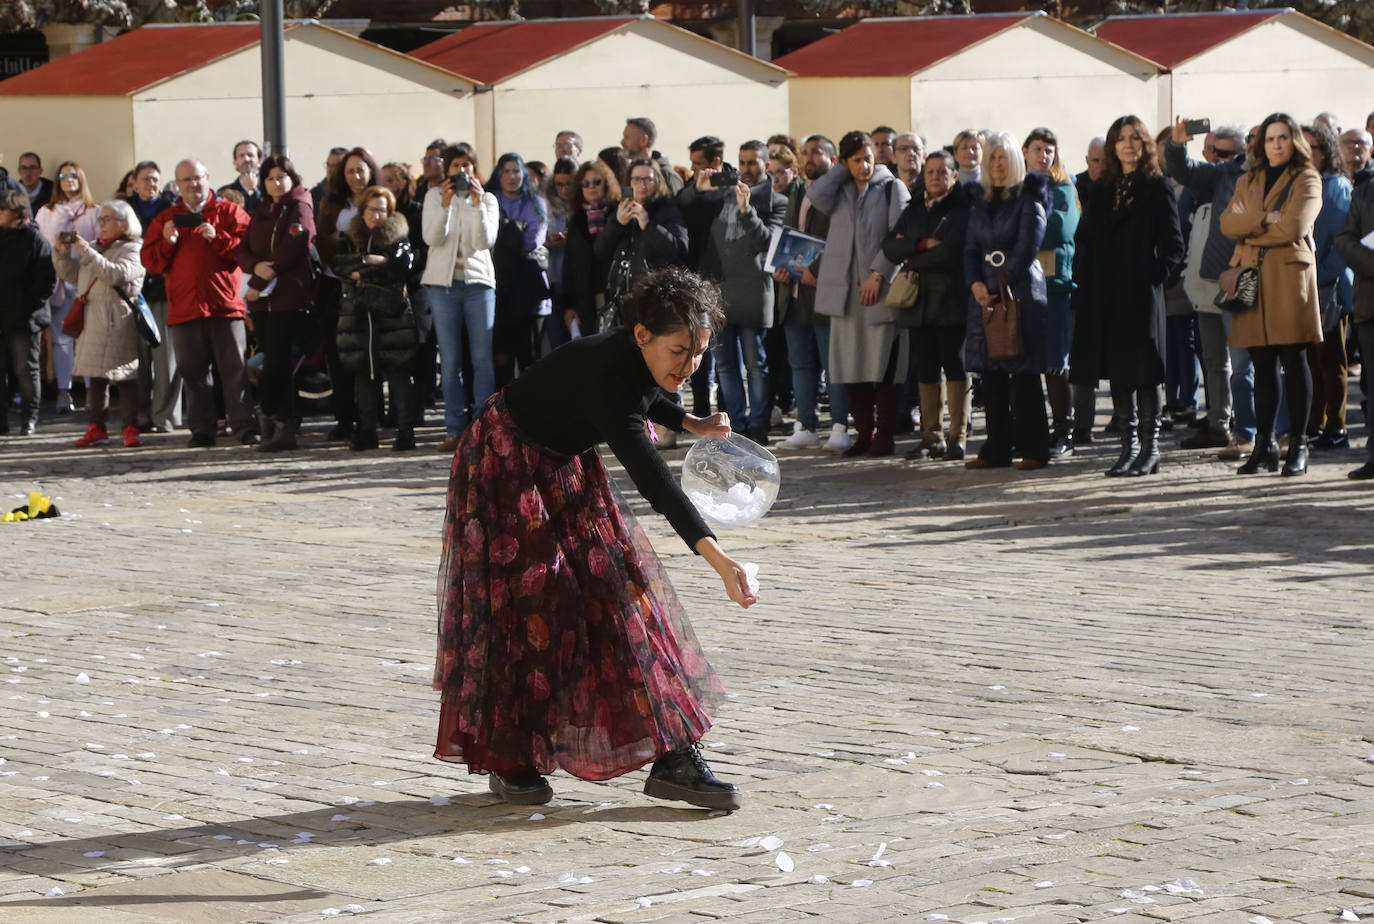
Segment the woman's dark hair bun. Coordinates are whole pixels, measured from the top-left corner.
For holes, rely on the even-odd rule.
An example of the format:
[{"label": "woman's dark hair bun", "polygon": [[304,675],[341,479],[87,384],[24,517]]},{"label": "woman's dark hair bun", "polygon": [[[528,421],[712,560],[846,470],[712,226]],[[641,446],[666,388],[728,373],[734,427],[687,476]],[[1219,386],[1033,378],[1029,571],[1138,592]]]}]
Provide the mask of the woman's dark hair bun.
[{"label": "woman's dark hair bun", "polygon": [[679,267],[667,267],[650,271],[636,282],[627,298],[620,304],[626,327],[641,324],[656,337],[681,329],[696,330],[707,329],[714,336],[724,327],[725,319],[719,286],[692,271]]}]

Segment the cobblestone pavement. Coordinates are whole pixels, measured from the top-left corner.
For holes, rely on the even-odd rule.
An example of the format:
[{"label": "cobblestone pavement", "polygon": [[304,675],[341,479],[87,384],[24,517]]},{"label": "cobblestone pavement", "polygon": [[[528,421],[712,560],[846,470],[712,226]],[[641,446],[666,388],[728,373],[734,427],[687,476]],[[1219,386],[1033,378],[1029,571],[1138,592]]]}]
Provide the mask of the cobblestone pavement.
[{"label": "cobblestone pavement", "polygon": [[0,491],[16,498],[34,489],[56,496],[64,518],[0,527],[0,758],[0,920],[25,922],[304,921],[357,913],[396,922],[856,922],[1283,921],[1324,922],[1374,917],[1374,743],[1370,687],[1374,490],[1345,478],[1363,451],[1317,454],[1307,478],[1239,477],[1208,453],[1168,451],[1159,477],[1103,479],[1112,449],[1104,443],[1041,472],[966,472],[960,465],[783,454],[784,488],[774,512],[755,527],[723,535],[725,547],[760,566],[764,601],[746,613],[729,605],[713,576],[655,516],[644,519],[732,696],[704,741],[714,769],[746,790],[744,810],[717,816],[644,798],[641,773],[600,785],[555,775],[556,801],[536,811],[496,803],[482,779],[430,759],[438,702],[430,686],[434,581],[447,466],[431,429],[414,455],[326,448],[317,424],[302,451],[274,459],[236,446],[189,451],[182,436],[152,436],[144,449],[72,450],[78,424],[45,425],[36,439],[0,439]]}]

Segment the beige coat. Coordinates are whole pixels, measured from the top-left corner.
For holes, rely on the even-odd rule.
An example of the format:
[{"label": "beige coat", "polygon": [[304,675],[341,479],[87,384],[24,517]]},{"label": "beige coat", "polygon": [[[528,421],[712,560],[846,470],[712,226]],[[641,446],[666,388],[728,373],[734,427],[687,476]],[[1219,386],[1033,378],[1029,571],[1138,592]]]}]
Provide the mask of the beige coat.
[{"label": "beige coat", "polygon": [[[1315,255],[1310,242],[1314,224],[1323,202],[1320,175],[1310,167],[1298,171],[1291,167],[1274,182],[1267,195],[1263,195],[1264,173],[1249,172],[1239,180],[1233,197],[1220,218],[1221,231],[1237,242],[1231,266],[1261,267],[1258,301],[1254,309],[1233,315],[1229,341],[1231,346],[1244,348],[1322,342]],[[1292,184],[1278,222],[1265,228],[1263,221],[1291,179]],[[1245,212],[1237,215],[1229,206],[1244,202]],[[1261,248],[1267,248],[1262,265],[1258,262]]]},{"label": "beige coat", "polygon": [[76,343],[73,375],[120,381],[136,378],[138,366],[138,336],[132,312],[113,287],[119,285],[131,300],[138,297],[146,272],[140,261],[141,243],[121,238],[110,245],[102,255],[93,243],[78,260],[72,259],[73,248],[64,256],[54,249],[53,260],[60,279],[76,284],[76,295],[80,296],[89,289],[84,312],[84,329]]}]

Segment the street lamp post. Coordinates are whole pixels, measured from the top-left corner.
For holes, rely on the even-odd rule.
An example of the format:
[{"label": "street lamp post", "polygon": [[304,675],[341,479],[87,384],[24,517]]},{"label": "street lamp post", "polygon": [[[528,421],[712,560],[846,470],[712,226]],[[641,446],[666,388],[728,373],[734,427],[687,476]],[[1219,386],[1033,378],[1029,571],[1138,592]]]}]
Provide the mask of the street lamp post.
[{"label": "street lamp post", "polygon": [[284,55],[284,21],[283,0],[262,0],[260,25],[261,29],[260,47],[262,74],[262,91],[265,151],[269,155],[287,155],[285,106]]}]

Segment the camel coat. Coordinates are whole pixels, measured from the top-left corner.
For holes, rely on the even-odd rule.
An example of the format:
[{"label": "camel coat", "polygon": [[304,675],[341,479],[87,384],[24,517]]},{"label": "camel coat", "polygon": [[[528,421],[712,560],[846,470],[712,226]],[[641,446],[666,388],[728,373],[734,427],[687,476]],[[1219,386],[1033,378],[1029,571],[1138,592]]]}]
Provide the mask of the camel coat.
[{"label": "camel coat", "polygon": [[[1233,315],[1229,345],[1243,348],[1318,343],[1322,341],[1315,254],[1310,240],[1318,213],[1322,206],[1322,186],[1319,174],[1309,167],[1301,170],[1290,168],[1274,182],[1267,195],[1263,194],[1263,173],[1248,172],[1238,181],[1233,198],[1219,218],[1222,232],[1237,243],[1231,266],[1260,267],[1260,286],[1255,308]],[[1266,228],[1262,222],[1291,179],[1292,185],[1282,209],[1280,221]],[[1237,215],[1229,206],[1244,202],[1245,212]],[[1262,266],[1259,262],[1261,248],[1267,248]]]}]

